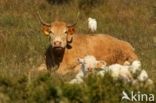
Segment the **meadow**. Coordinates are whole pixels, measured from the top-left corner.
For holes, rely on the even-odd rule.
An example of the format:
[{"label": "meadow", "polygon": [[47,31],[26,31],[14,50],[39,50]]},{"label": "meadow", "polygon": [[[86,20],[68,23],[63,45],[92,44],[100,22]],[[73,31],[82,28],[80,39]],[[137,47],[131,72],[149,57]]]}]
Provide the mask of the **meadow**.
[{"label": "meadow", "polygon": [[[142,63],[142,68],[148,71],[150,77],[156,85],[156,0],[57,0],[40,0],[0,0],[0,103],[132,103],[128,101],[121,101],[122,91],[124,90],[130,93],[130,91],[140,91],[144,93],[152,93],[156,95],[156,88],[152,89],[152,90],[145,87],[136,88],[128,85],[123,85],[121,82],[115,83],[111,80],[109,76],[105,78],[100,78],[95,76],[91,76],[85,79],[86,83],[79,85],[69,85],[54,74],[46,73],[36,73],[30,78],[28,78],[28,71],[37,67],[44,61],[44,55],[45,51],[49,44],[49,38],[43,35],[41,30],[41,26],[35,14],[39,11],[42,17],[45,21],[50,22],[54,21],[56,19],[63,20],[70,23],[74,22],[76,20],[77,12],[80,12],[80,16],[78,20],[78,24],[76,26],[76,33],[87,33],[88,31],[87,21],[88,17],[93,17],[97,19],[98,25],[97,33],[101,33],[108,34],[123,40],[130,42],[134,47]],[[146,102],[135,102],[138,103],[148,103]],[[152,103],[156,103],[156,101]]]}]

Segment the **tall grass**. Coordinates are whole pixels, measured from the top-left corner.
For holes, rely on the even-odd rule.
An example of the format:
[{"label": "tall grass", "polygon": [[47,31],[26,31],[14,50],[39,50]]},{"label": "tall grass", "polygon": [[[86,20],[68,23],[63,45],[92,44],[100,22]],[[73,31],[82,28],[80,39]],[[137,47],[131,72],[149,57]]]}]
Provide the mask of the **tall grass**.
[{"label": "tall grass", "polygon": [[[87,33],[87,18],[90,16],[96,18],[98,23],[98,28],[97,33],[103,33],[108,34],[121,39],[125,40],[129,42],[134,46],[139,57],[143,65],[143,68],[146,69],[152,79],[156,82],[156,41],[156,1],[154,0],[94,0],[74,0],[60,4],[52,4],[47,1],[49,0],[27,0],[23,1],[19,0],[1,0],[0,3],[0,102],[5,103],[42,103],[46,102],[48,103],[64,101],[66,103],[70,102],[75,103],[79,102],[82,103],[119,103],[121,91],[125,89],[130,91],[135,89],[128,86],[124,86],[120,83],[115,86],[114,85],[109,78],[105,79],[100,79],[89,77],[86,84],[78,85],[71,86],[48,74],[40,74],[33,78],[31,82],[28,80],[27,75],[28,71],[35,68],[44,61],[44,53],[49,43],[48,38],[42,35],[43,34],[40,30],[40,25],[38,20],[36,16],[36,12],[39,11],[42,17],[45,21],[50,22],[54,21],[56,19],[64,20],[70,23],[75,21],[78,10],[80,15],[76,29],[78,33]],[[145,92],[149,92],[149,91],[145,89]],[[156,93],[155,89],[153,92]]]}]

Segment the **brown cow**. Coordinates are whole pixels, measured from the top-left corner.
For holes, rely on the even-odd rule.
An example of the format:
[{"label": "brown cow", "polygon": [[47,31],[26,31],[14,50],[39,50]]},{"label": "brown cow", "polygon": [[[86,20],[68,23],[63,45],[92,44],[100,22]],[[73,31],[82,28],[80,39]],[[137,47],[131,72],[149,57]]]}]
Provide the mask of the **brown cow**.
[{"label": "brown cow", "polygon": [[76,69],[77,63],[77,58],[82,57],[88,54],[90,55],[94,55],[98,60],[103,60],[107,62],[107,64],[111,64],[116,63],[122,64],[126,61],[132,62],[133,61],[139,58],[137,56],[134,52],[134,49],[129,43],[118,39],[108,35],[102,34],[89,35],[83,34],[74,34],[75,31],[74,26],[75,25],[68,25],[67,23],[60,21],[56,21],[50,24],[43,22],[40,17],[40,20],[43,26],[43,32],[50,37],[50,42],[51,44],[47,50],[45,56],[46,54],[46,64],[48,69],[56,67],[57,68],[57,72],[61,74],[65,74]]}]

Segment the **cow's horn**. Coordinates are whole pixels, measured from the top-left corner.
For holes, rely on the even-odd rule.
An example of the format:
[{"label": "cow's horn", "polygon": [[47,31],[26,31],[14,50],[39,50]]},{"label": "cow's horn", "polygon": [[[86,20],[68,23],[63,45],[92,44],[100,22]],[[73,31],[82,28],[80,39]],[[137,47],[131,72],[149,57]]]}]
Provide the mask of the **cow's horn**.
[{"label": "cow's horn", "polygon": [[75,23],[67,25],[67,27],[71,27],[76,25],[78,21],[80,13],[79,11],[77,14],[77,18]]},{"label": "cow's horn", "polygon": [[37,14],[39,18],[40,23],[45,26],[52,26],[48,23],[47,23],[44,21],[43,20],[41,17],[39,12],[37,12]]}]

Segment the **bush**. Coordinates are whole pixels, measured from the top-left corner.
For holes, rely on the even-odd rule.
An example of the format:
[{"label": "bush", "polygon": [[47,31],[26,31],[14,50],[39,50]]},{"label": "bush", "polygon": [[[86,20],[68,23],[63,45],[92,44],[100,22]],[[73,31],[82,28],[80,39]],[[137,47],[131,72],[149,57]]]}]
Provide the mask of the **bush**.
[{"label": "bush", "polygon": [[[102,33],[111,35],[129,42],[133,45],[139,58],[142,62],[142,68],[146,70],[151,78],[154,82],[156,87],[156,63],[156,50],[155,45],[156,31],[155,26],[156,8],[153,7],[156,2],[156,0],[87,0],[19,0],[0,0],[0,14],[2,14],[0,17],[0,103],[69,103],[121,103],[122,90],[124,90],[128,93],[131,91],[139,91],[142,93],[152,93],[156,96],[156,88],[152,89],[144,87],[140,88],[139,87],[135,88],[129,85],[124,85],[120,82],[114,83],[110,77],[102,78],[91,76],[85,79],[85,83],[78,85],[70,85],[63,81],[67,81],[71,79],[74,75],[73,74],[61,77],[56,75],[37,73],[36,72],[32,74],[31,78],[27,78],[27,72],[32,69],[35,69],[39,64],[43,63],[44,57],[44,53],[49,44],[48,38],[43,36],[43,34],[40,30],[41,25],[39,24],[38,20],[35,15],[38,10],[41,14],[41,15],[45,21],[53,21],[57,15],[56,15],[58,11],[58,17],[62,17],[63,20],[68,21],[74,20],[75,15],[80,8],[80,18],[76,27],[78,33],[87,33],[87,20],[88,16],[96,18],[98,22],[98,29],[97,33]],[[126,101],[122,103],[131,103]],[[52,3],[52,7],[49,3],[48,2]]]},{"label": "bush", "polygon": [[46,0],[51,4],[57,4],[55,5],[67,3],[70,1],[68,0]]}]

